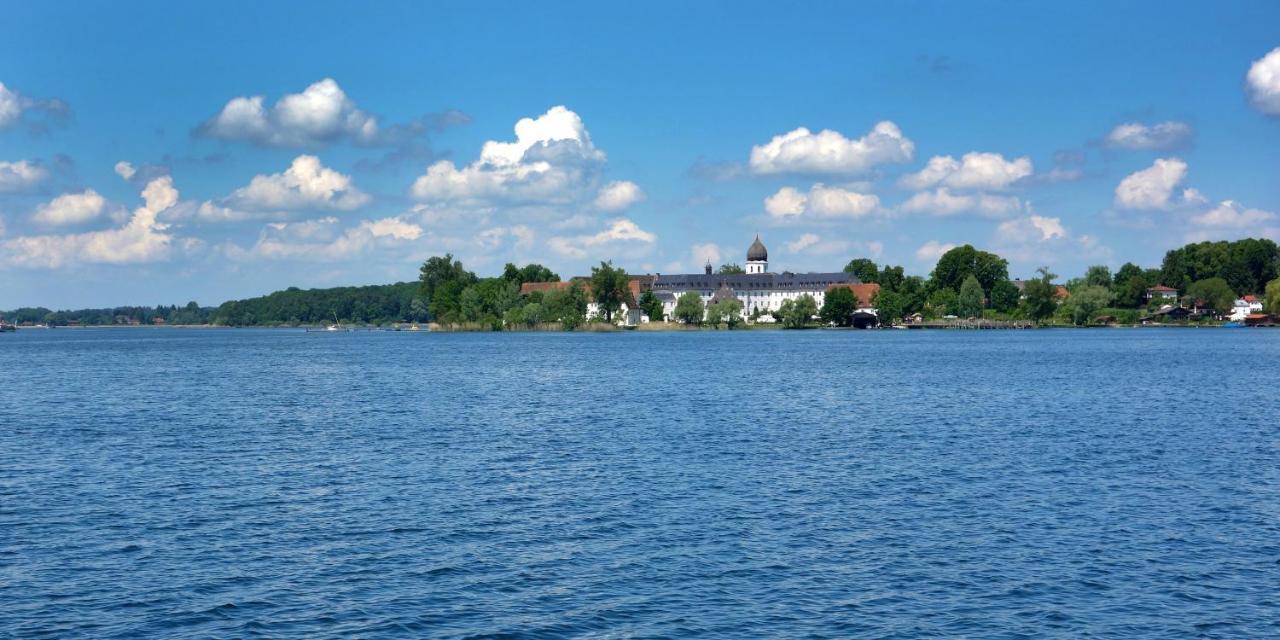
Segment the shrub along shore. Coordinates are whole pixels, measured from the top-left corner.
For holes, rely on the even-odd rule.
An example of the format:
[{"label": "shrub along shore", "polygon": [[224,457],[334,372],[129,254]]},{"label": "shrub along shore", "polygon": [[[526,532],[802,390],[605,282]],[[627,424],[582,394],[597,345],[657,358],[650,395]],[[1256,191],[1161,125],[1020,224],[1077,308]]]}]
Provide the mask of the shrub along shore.
[{"label": "shrub along shore", "polygon": [[[429,258],[420,268],[417,282],[304,290],[294,287],[259,297],[225,302],[217,307],[202,307],[196,303],[56,311],[39,307],[0,312],[7,324],[61,326],[201,325],[237,327],[316,326],[334,323],[350,326],[388,327],[418,323],[442,331],[608,331],[616,329],[623,307],[637,308],[653,322],[640,325],[642,330],[848,327],[857,308],[875,308],[881,325],[960,326],[971,319],[1049,327],[1128,326],[1151,323],[1197,326],[1220,324],[1240,300],[1257,301],[1256,318],[1280,319],[1280,248],[1269,238],[1193,243],[1167,252],[1159,267],[1142,267],[1130,262],[1113,271],[1106,265],[1090,266],[1083,275],[1062,281],[1046,267],[1027,279],[1011,279],[1006,259],[966,244],[943,253],[928,277],[906,275],[902,266],[879,265],[867,258],[853,258],[843,268],[865,282],[880,285],[872,300],[861,300],[847,289],[832,289],[821,308],[807,295],[770,314],[745,314],[735,299],[704,306],[697,294],[682,295],[669,318],[651,291],[636,296],[631,276],[608,261],[593,268],[590,276],[571,279],[565,286],[521,288],[525,283],[559,283],[560,275],[541,265],[507,265],[499,276],[479,277],[450,255]],[[740,273],[738,265],[721,265],[721,273]]]}]

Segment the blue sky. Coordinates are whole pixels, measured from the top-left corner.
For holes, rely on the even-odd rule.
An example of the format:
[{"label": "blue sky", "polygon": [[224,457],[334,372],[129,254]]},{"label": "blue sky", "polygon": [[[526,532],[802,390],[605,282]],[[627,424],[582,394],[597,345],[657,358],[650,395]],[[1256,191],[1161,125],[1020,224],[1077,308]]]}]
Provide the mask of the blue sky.
[{"label": "blue sky", "polygon": [[610,258],[634,272],[698,270],[704,261],[739,262],[755,233],[762,234],[775,270],[838,270],[850,257],[871,257],[924,275],[947,245],[971,243],[1009,258],[1014,276],[1044,265],[1071,276],[1093,263],[1157,265],[1164,251],[1190,240],[1280,235],[1280,5],[1273,3],[803,3],[506,3],[471,5],[248,3],[0,4],[0,307],[219,302],[278,289],[411,280],[424,257],[450,251],[483,275],[510,261],[541,261],[565,275],[586,273],[593,261]]}]

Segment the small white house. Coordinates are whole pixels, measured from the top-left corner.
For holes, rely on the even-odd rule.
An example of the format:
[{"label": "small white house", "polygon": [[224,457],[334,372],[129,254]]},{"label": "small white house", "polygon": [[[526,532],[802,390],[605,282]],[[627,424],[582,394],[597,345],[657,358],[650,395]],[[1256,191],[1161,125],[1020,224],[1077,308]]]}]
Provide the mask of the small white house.
[{"label": "small white house", "polygon": [[1234,302],[1233,307],[1228,319],[1238,322],[1243,322],[1248,315],[1262,312],[1263,306],[1262,302],[1255,296],[1250,295],[1239,299]]}]

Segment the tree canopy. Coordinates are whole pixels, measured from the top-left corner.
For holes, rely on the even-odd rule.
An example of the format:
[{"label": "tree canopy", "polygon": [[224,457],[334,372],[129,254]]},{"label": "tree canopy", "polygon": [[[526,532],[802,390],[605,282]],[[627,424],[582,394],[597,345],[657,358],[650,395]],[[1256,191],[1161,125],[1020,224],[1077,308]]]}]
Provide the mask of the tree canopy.
[{"label": "tree canopy", "polygon": [[968,276],[973,275],[980,283],[984,291],[988,291],[999,281],[1008,279],[1008,262],[995,254],[975,249],[972,245],[967,244],[950,250],[940,258],[931,275],[931,287],[935,289],[947,288],[957,291]]},{"label": "tree canopy", "polygon": [[745,269],[737,263],[728,263],[720,266],[717,273],[724,275],[734,275],[745,274]]},{"label": "tree canopy", "polygon": [[704,306],[700,296],[696,292],[688,291],[678,297],[673,313],[675,318],[681,322],[688,324],[700,324],[704,317]]},{"label": "tree canopy", "polygon": [[1166,253],[1160,271],[1162,284],[1185,291],[1193,282],[1216,277],[1222,278],[1233,291],[1244,294],[1262,293],[1266,283],[1280,275],[1280,249],[1273,240],[1249,238],[1231,242],[1226,241],[1193,243]]},{"label": "tree canopy", "polygon": [[1058,301],[1056,287],[1052,281],[1058,276],[1050,272],[1047,267],[1041,267],[1037,271],[1040,277],[1026,281],[1024,292],[1024,304],[1026,316],[1037,322],[1053,315],[1057,308]]},{"label": "tree canopy", "polygon": [[874,261],[866,258],[856,258],[849,261],[842,270],[857,276],[863,283],[874,283],[879,281],[880,272]]},{"label": "tree canopy", "polygon": [[1231,288],[1227,281],[1219,277],[1215,277],[1197,281],[1188,286],[1186,296],[1192,306],[1200,306],[1205,305],[1219,312],[1228,312],[1232,307],[1236,298],[1236,294]]},{"label": "tree canopy", "polygon": [[612,323],[615,314],[619,312],[622,304],[629,301],[628,276],[624,269],[613,267],[611,262],[601,262],[599,266],[592,268],[591,283],[592,296],[600,311],[608,322]]},{"label": "tree canopy", "polygon": [[536,263],[531,263],[523,267],[518,267],[512,263],[507,263],[504,268],[502,279],[515,283],[517,287],[526,282],[559,282],[561,277],[548,268]]},{"label": "tree canopy", "polygon": [[820,312],[820,318],[825,322],[839,326],[850,326],[852,322],[852,316],[859,306],[858,296],[850,289],[846,287],[836,287],[827,292],[824,298],[824,303]]}]

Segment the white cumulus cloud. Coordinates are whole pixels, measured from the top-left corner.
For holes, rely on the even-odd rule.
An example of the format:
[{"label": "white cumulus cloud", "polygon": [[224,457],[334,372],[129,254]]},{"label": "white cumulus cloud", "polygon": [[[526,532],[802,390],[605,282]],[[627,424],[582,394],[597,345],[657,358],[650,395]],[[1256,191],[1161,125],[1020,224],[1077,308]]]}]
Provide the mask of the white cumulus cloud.
[{"label": "white cumulus cloud", "polygon": [[424,230],[419,226],[396,217],[361,221],[358,225],[339,232],[339,221],[335,216],[305,221],[267,224],[254,245],[247,250],[234,245],[223,246],[224,254],[235,260],[258,259],[328,262],[347,260],[379,247],[392,247],[417,240],[423,236]]},{"label": "white cumulus cloud", "polygon": [[618,211],[629,207],[644,200],[645,194],[636,183],[629,181],[614,181],[607,184],[600,189],[595,200],[595,207],[605,211]]},{"label": "white cumulus cloud", "polygon": [[957,245],[950,243],[940,243],[935,240],[929,240],[923,244],[916,250],[915,254],[918,260],[926,262],[929,261],[935,261],[947,252],[957,247]]},{"label": "white cumulus cloud", "polygon": [[29,113],[43,113],[54,122],[69,113],[66,102],[56,99],[34,99],[23,95],[5,86],[4,82],[0,82],[0,131],[13,127],[23,121],[23,115]]},{"label": "white cumulus cloud", "polygon": [[1186,176],[1188,165],[1183,161],[1176,158],[1155,160],[1152,166],[1129,175],[1121,181],[1115,190],[1115,204],[1119,207],[1133,209],[1159,209],[1168,207],[1171,203],[1172,194]]},{"label": "white cumulus cloud", "polygon": [[282,173],[255,176],[248,185],[234,191],[224,204],[233,208],[257,210],[277,209],[283,210],[318,209],[351,210],[363,207],[371,198],[354,186],[350,177],[322,165],[317,157],[309,155],[301,155],[294,159],[289,168]]},{"label": "white cumulus cloud", "polygon": [[850,139],[838,132],[829,129],[814,133],[803,127],[774,137],[768,143],[752,147],[749,164],[751,171],[758,174],[799,173],[830,174],[856,174],[864,172],[880,164],[911,161],[914,154],[914,145],[893,122],[883,121],[876,124],[871,132],[858,139]]},{"label": "white cumulus cloud", "polygon": [[482,147],[479,159],[461,169],[447,159],[434,163],[413,184],[411,192],[416,199],[426,202],[454,202],[473,203],[500,202],[562,204],[582,200],[585,193],[593,187],[605,154],[594,146],[582,120],[576,113],[563,106],[555,106],[537,118],[522,118],[515,126],[516,141],[510,142],[488,141]]},{"label": "white cumulus cloud", "polygon": [[1068,237],[1067,231],[1063,225],[1060,218],[1035,215],[1003,222],[997,227],[996,233],[998,241],[1006,243],[1022,243],[1043,242],[1056,239],[1064,239]]},{"label": "white cumulus cloud", "polygon": [[948,216],[963,213],[975,213],[989,217],[1002,217],[1022,210],[1024,205],[1017,197],[994,195],[982,193],[974,194],[956,194],[945,188],[940,188],[933,191],[920,192],[912,196],[898,208],[905,213],[921,213],[939,216]]},{"label": "white cumulus cloud", "polygon": [[1262,113],[1274,116],[1280,116],[1280,47],[1277,47],[1263,57],[1252,64],[1246,76],[1247,91],[1251,102]]},{"label": "white cumulus cloud", "polygon": [[21,236],[3,243],[11,262],[19,266],[55,268],[77,263],[94,263],[117,264],[152,262],[168,259],[175,237],[167,232],[168,225],[158,222],[156,217],[164,210],[151,207],[172,206],[177,200],[177,191],[173,190],[170,177],[166,176],[150,182],[143,192],[145,205],[134,210],[133,215],[123,227],[105,230],[66,235]]},{"label": "white cumulus cloud", "polygon": [[1007,161],[1001,154],[985,152],[969,152],[957,160],[951,156],[934,156],[920,172],[904,176],[900,181],[901,185],[910,189],[923,190],[938,186],[950,187],[956,189],[987,190],[1002,190],[1033,173],[1033,164],[1027,156]]},{"label": "white cumulus cloud", "polygon": [[585,258],[593,252],[603,259],[610,256],[631,257],[642,254],[650,249],[656,240],[656,235],[643,229],[630,219],[620,218],[609,222],[608,227],[595,234],[587,234],[569,237],[563,236],[552,237],[548,241],[548,246],[559,255],[575,258]]},{"label": "white cumulus cloud", "polygon": [[55,226],[77,224],[89,221],[99,216],[105,209],[106,201],[102,196],[92,189],[87,189],[80,193],[69,193],[60,195],[49,202],[37,208],[32,217],[33,220],[41,224]]},{"label": "white cumulus cloud", "polygon": [[41,165],[24,160],[14,162],[0,161],[0,193],[24,191],[46,180],[49,176],[49,171]]},{"label": "white cumulus cloud", "polygon": [[1109,147],[1136,150],[1169,150],[1182,147],[1191,139],[1192,129],[1186,122],[1168,121],[1151,125],[1140,123],[1124,123],[1117,126],[1107,135],[1105,142]]},{"label": "white cumulus cloud", "polygon": [[1258,209],[1244,207],[1237,202],[1231,200],[1227,200],[1220,203],[1217,207],[1192,218],[1192,222],[1198,225],[1205,226],[1235,228],[1247,228],[1277,219],[1275,213]]},{"label": "white cumulus cloud", "polygon": [[302,93],[284,95],[269,110],[265,105],[265,96],[244,96],[231,99],[219,113],[200,127],[198,133],[220,139],[249,142],[258,145],[288,147],[309,147],[327,144],[346,137],[358,143],[369,143],[375,141],[379,132],[376,118],[360,110],[333,79],[325,78],[310,85]]},{"label": "white cumulus cloud", "polygon": [[794,240],[784,243],[789,253],[819,255],[828,255],[847,252],[852,245],[846,240],[825,240],[819,235],[812,233],[805,233]]},{"label": "white cumulus cloud", "polygon": [[819,183],[812,186],[807,194],[791,187],[784,187],[764,200],[765,211],[772,217],[782,219],[794,218],[803,214],[818,218],[860,218],[877,210],[880,202],[877,196],[838,187],[830,187]]},{"label": "white cumulus cloud", "polygon": [[119,161],[114,166],[115,173],[125,180],[130,180],[135,176],[137,172],[134,166],[129,161]]}]

